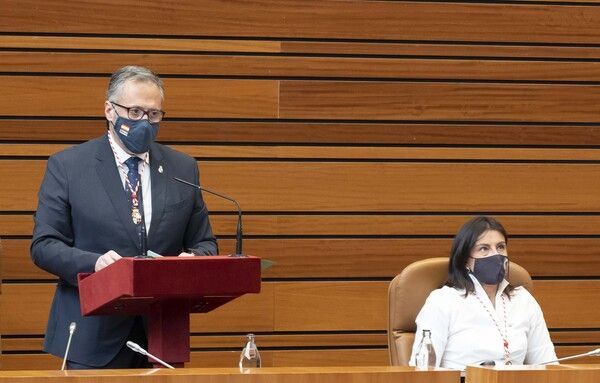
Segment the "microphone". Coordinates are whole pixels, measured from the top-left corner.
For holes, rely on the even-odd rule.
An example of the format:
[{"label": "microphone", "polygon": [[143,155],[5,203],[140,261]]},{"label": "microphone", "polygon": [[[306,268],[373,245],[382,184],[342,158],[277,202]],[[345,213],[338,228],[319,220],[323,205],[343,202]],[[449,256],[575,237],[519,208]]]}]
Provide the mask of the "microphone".
[{"label": "microphone", "polygon": [[71,322],[69,328],[69,336],[64,356],[62,365],[61,370],[65,370],[68,354],[70,347],[71,341],[74,333],[76,329],[76,324],[75,322]]},{"label": "microphone", "polygon": [[243,256],[242,249],[242,240],[243,236],[242,231],[242,211],[240,206],[238,202],[234,199],[225,195],[221,194],[215,192],[200,186],[176,177],[172,178],[177,181],[185,184],[189,186],[194,187],[200,190],[233,202],[236,206],[238,211],[238,218],[236,234],[236,250],[235,256]]},{"label": "microphone", "polygon": [[144,349],[136,343],[135,343],[131,341],[127,341],[126,344],[130,349],[143,355],[149,357],[159,363],[168,368],[173,369],[174,369],[174,367],[151,354]]},{"label": "microphone", "polygon": [[576,359],[588,356],[600,356],[600,348],[584,353],[565,357],[541,363],[539,364],[541,365],[545,365],[551,363],[560,362],[562,361]]}]

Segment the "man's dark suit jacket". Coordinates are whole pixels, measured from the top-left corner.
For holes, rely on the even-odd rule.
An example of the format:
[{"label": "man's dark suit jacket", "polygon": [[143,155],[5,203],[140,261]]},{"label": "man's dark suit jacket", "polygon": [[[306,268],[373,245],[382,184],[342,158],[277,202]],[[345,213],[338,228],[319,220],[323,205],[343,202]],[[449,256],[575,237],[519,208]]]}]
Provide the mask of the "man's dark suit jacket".
[{"label": "man's dark suit jacket", "polygon": [[[101,316],[81,317],[77,280],[77,273],[94,271],[96,260],[111,249],[123,256],[134,256],[140,254],[139,238],[131,217],[131,206],[123,186],[107,136],[98,138],[62,151],[49,158],[44,179],[39,192],[39,205],[34,217],[35,224],[30,255],[37,266],[59,277],[49,317],[44,347],[46,352],[62,357],[67,343],[69,324],[76,321],[77,329],[73,337],[69,353],[69,360],[90,366],[101,367],[109,363],[123,346],[132,327],[134,316]],[[150,150],[152,205],[151,225],[148,234],[148,249],[162,255],[177,255],[185,249],[193,248],[204,254],[217,254],[217,247],[208,218],[208,212],[198,190],[172,180],[175,176],[199,184],[199,175],[196,160],[162,145],[153,143]]]}]

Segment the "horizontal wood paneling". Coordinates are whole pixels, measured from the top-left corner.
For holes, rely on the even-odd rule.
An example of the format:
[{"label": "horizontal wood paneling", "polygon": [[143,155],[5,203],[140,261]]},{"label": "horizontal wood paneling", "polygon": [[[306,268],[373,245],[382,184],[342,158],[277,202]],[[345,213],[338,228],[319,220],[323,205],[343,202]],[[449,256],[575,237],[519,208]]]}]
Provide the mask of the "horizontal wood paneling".
[{"label": "horizontal wood paneling", "polygon": [[289,366],[291,367],[312,366],[380,366],[389,364],[389,358],[387,350],[383,349],[376,350],[347,349],[349,350],[340,349],[342,350],[296,350],[276,352],[272,352],[273,366]]},{"label": "horizontal wood paneling", "polygon": [[[141,50],[176,51],[233,52],[252,52],[273,53],[281,51],[281,43],[276,41],[244,40],[231,40],[171,38],[153,38],[95,37],[30,36],[8,35],[2,35],[0,39],[0,49],[11,48],[86,50],[106,50],[137,51]],[[22,71],[30,71],[36,63],[26,61],[21,63]],[[88,69],[79,67],[78,71]],[[110,74],[115,69],[110,69]]]},{"label": "horizontal wood paneling", "polygon": [[[170,117],[234,117],[273,118],[278,116],[278,81],[240,80],[190,79],[164,79],[167,96],[163,108]],[[108,78],[63,77],[7,76],[0,76],[4,91],[0,95],[0,101],[4,106],[1,115],[8,116],[101,116],[108,82]]]},{"label": "horizontal wood paneling", "polygon": [[[351,281],[347,282],[265,282],[261,293],[247,295],[211,313],[191,315],[191,332],[256,331],[345,331],[385,330],[387,325],[387,294],[388,282]],[[549,328],[598,328],[598,317],[595,303],[600,299],[600,280],[565,280],[547,281],[534,281],[534,294],[542,307]],[[3,287],[0,332],[9,335],[43,334],[55,284],[4,284]],[[24,301],[23,296],[29,297]]]},{"label": "horizontal wood paneling", "polygon": [[[340,350],[304,350],[286,351],[260,350],[264,367],[293,367],[316,366],[380,366],[389,364],[388,350],[373,349],[342,349]],[[61,359],[48,354],[6,354],[1,356],[3,370],[55,370],[60,368]],[[236,367],[239,360],[239,351],[225,351],[191,352],[191,360],[185,367]],[[559,357],[590,351],[590,347],[574,346],[560,346],[555,349]],[[596,359],[590,357],[568,362],[571,364],[595,363]]]},{"label": "horizontal wood paneling", "polygon": [[551,329],[550,333],[552,341],[556,344],[579,343],[588,343],[600,344],[600,331],[552,331]]},{"label": "horizontal wood paneling", "polygon": [[[265,272],[262,294],[246,296],[209,314],[192,317],[192,366],[236,366],[245,333],[255,331],[265,366],[386,365],[387,281],[413,260],[446,255],[455,232],[472,214],[491,213],[500,218],[510,233],[510,256],[536,276],[534,292],[543,309],[560,357],[590,350],[600,343],[598,316],[594,309],[600,295],[600,236],[599,176],[600,116],[597,106],[600,93],[600,10],[598,1],[497,2],[261,1],[185,0],[171,4],[152,1],[140,7],[138,3],[7,0],[0,15],[0,105],[0,229],[4,250],[0,263],[4,282],[0,326],[6,344],[3,365],[55,369],[61,361],[39,353],[55,279],[33,266],[28,254],[37,192],[48,154],[105,133],[102,105],[109,74],[126,63],[148,66],[165,79],[167,116],[157,139],[199,159],[203,185],[238,198],[245,212],[245,252],[275,261]],[[231,204],[205,196],[222,253],[233,252],[235,217]],[[106,11],[134,7],[137,18],[154,22],[151,34],[144,23],[131,23],[129,14]]]},{"label": "horizontal wood paneling", "polygon": [[589,46],[513,45],[474,44],[465,43],[461,44],[455,43],[434,43],[425,41],[420,43],[370,42],[318,41],[281,41],[281,51],[287,53],[308,53],[329,55],[335,54],[353,56],[367,55],[388,56],[409,56],[458,57],[515,58],[557,58],[590,59],[600,58],[600,49]]},{"label": "horizontal wood paneling", "polygon": [[[271,260],[275,263],[273,267],[263,271],[263,278],[317,278],[380,277],[391,278],[412,262],[422,259],[437,256],[447,256],[451,243],[451,239],[430,238],[420,239],[380,239],[372,238],[358,239],[336,238],[332,239],[244,239],[245,253]],[[600,263],[597,250],[600,245],[600,238],[580,238],[550,239],[545,238],[521,239],[510,239],[510,253],[511,259],[527,269],[534,276],[596,276]],[[55,277],[34,266],[29,255],[30,240],[12,239],[4,239],[5,256],[2,262],[2,280],[40,279],[55,279]],[[220,239],[219,244],[221,254],[231,254],[234,250],[234,240],[226,240]],[[313,266],[319,264],[318,269]]]},{"label": "horizontal wood paneling", "polygon": [[[412,124],[408,123],[347,123],[329,122],[309,123],[270,121],[265,122],[211,121],[170,121],[168,115],[166,120],[161,123],[158,139],[165,142],[205,142],[278,143],[371,144],[393,145],[398,144],[408,145],[431,144],[456,145],[544,145],[551,146],[568,145],[573,146],[600,145],[600,124],[592,126],[560,125],[521,125],[475,124],[471,125],[435,123]],[[28,120],[0,119],[0,140],[84,141],[101,135],[106,131],[105,122],[87,119],[75,120],[54,120],[42,119]]]},{"label": "horizontal wood paneling", "polygon": [[[368,55],[387,56],[475,57],[498,58],[531,58],[544,59],[553,58],[596,59],[600,58],[600,49],[593,46],[511,45],[440,43],[423,42],[419,43],[320,41],[298,41],[288,40],[278,41],[183,38],[105,37],[81,36],[76,37],[52,36],[0,35],[0,49],[63,50],[78,51],[82,50],[105,51],[153,51],[170,53],[176,51],[181,52],[277,53],[290,54],[316,54],[328,56],[335,55],[358,56]],[[23,61],[17,71],[30,72],[38,64],[27,61]],[[16,54],[4,56],[17,57],[22,53],[24,57],[30,57],[38,52],[13,52]],[[44,67],[43,73],[54,69],[51,67]],[[76,72],[87,71],[87,68],[77,68]],[[161,65],[159,61],[153,65]],[[9,63],[0,63],[1,66]],[[115,69],[110,68],[109,73]]]},{"label": "horizontal wood paneling", "polygon": [[[344,332],[342,333],[294,333],[290,334],[272,333],[256,334],[256,343],[261,348],[322,348],[333,347],[338,348],[345,347],[360,348],[387,347],[387,336],[385,332],[371,333],[360,333]],[[200,335],[191,335],[190,340],[190,345],[193,350],[212,351],[218,349],[232,349],[239,348],[246,338],[244,335],[236,334],[204,334]],[[581,347],[591,347],[590,344],[600,344],[600,331],[550,331],[552,341],[563,346],[572,346],[578,343],[584,343],[588,344]],[[40,352],[43,347],[43,336],[29,338],[2,338],[2,347],[4,352]]]},{"label": "horizontal wood paneling", "polygon": [[[271,80],[165,79],[168,96],[163,107],[170,117],[275,118],[307,119],[449,121],[574,122],[598,123],[600,116],[594,103],[600,96],[600,86],[588,85],[475,84],[466,83],[354,82],[281,81],[281,88],[278,95],[279,82]],[[0,76],[5,90],[0,96],[4,116],[100,116],[107,80],[102,78],[11,76]]]},{"label": "horizontal wood paneling", "polygon": [[[454,236],[462,224],[473,216],[468,214],[454,215],[416,215],[392,214],[388,215],[368,214],[359,214],[327,215],[323,214],[307,215],[302,214],[290,215],[273,213],[266,215],[244,215],[243,220],[243,233],[247,236],[312,236],[316,235],[327,236],[442,236]],[[494,214],[505,226],[510,236],[533,236],[537,235],[552,236],[581,235],[596,236],[600,231],[600,215],[516,215]],[[30,215],[0,214],[0,236],[30,236],[33,229],[33,217]],[[227,215],[213,214],[210,219],[213,230],[217,236],[235,235],[237,215]],[[28,244],[22,244],[12,248],[20,254]],[[517,239],[511,239],[511,251],[513,241],[520,241]],[[552,238],[553,243],[560,238]],[[564,246],[574,246],[572,242]]]},{"label": "horizontal wood paneling", "polygon": [[[375,2],[345,1],[343,5],[335,1],[301,1],[290,7],[287,1],[237,2],[234,7],[223,1],[203,1],[203,7],[194,7],[195,1],[187,0],[172,4],[155,4],[151,7],[138,7],[136,15],[142,20],[153,20],[154,34],[196,36],[253,36],[324,38],[411,40],[531,42],[597,43],[600,35],[600,10],[596,7],[561,6],[509,4],[450,4],[407,2]],[[5,2],[5,10],[0,17],[0,31],[5,32],[88,33],[105,33],[117,30],[119,34],[148,34],[144,24],[132,23],[127,14],[113,14],[107,10],[126,5],[119,2],[98,3],[89,1],[72,4],[56,1],[43,2],[10,0]],[[71,22],[56,23],[56,20],[65,18]]]},{"label": "horizontal wood paneling", "polygon": [[[129,54],[129,63],[149,67],[161,75],[244,76],[287,77],[407,79],[474,80],[547,81],[600,81],[600,62],[482,60],[464,59],[422,59],[330,57],[302,57],[215,55],[199,55]],[[96,53],[34,52],[10,52],[0,52],[0,72],[88,73],[110,73],[123,63],[122,53],[105,53],[100,56]]]},{"label": "horizontal wood paneling", "polygon": [[[315,282],[311,283],[284,282],[275,284],[275,331],[288,331],[292,329],[296,331],[312,331],[325,330],[336,331],[353,329],[358,330],[380,330],[385,327],[385,321],[388,304],[386,294],[388,284],[379,282]],[[360,324],[355,320],[360,317]]]},{"label": "horizontal wood paneling", "polygon": [[[213,311],[209,315],[201,314],[192,314],[191,319],[190,332],[258,331],[273,331],[273,284],[263,284],[260,294],[249,294],[235,300]],[[25,283],[27,284],[4,284],[0,310],[2,314],[0,324],[0,333],[4,335],[11,334],[44,334],[50,306],[56,284]]]},{"label": "horizontal wood paneling", "polygon": [[[424,212],[447,211],[464,211],[467,205],[470,211],[523,212],[575,212],[600,211],[600,200],[594,196],[600,187],[600,168],[587,164],[531,164],[429,163],[386,163],[288,162],[245,162],[205,161],[200,164],[201,181],[204,186],[235,197],[246,211],[345,211],[354,212],[419,211]],[[14,182],[0,184],[0,211],[35,210],[38,189],[44,172],[45,160],[4,160],[0,165],[0,179],[10,179]],[[231,206],[215,197],[205,196],[210,210],[231,210]]]},{"label": "horizontal wood paneling", "polygon": [[[303,333],[293,334],[256,334],[256,343],[262,348],[301,347],[306,348],[311,347],[315,348],[332,347],[372,347],[376,346],[380,347],[387,346],[387,335],[384,333],[373,334],[353,333],[346,332],[341,334],[307,334]],[[192,335],[190,338],[190,345],[191,349],[230,349],[240,348],[245,342],[247,336],[238,334],[218,335]],[[43,337],[37,337],[35,338],[3,338],[2,344],[3,351],[22,351],[41,351],[43,346]]]},{"label": "horizontal wood paneling", "polygon": [[[600,280],[573,280],[569,281],[534,281],[534,293],[537,298],[546,318],[549,327],[570,327],[577,323],[577,325],[582,327],[597,328],[600,326],[600,316],[597,303],[600,299]],[[588,302],[588,304],[582,304],[582,302]]]},{"label": "horizontal wood paneling", "polygon": [[[262,160],[267,159],[305,159],[363,161],[385,160],[398,161],[404,160],[417,161],[421,160],[434,161],[479,161],[483,162],[504,161],[567,161],[571,162],[582,161],[593,161],[600,162],[600,150],[596,149],[520,148],[470,148],[460,147],[456,148],[392,146],[383,147],[329,146],[256,145],[199,145],[171,144],[172,148],[187,154],[200,160],[226,159]],[[73,146],[72,144],[31,144],[5,143],[0,145],[0,157],[46,157]]]},{"label": "horizontal wood paneling", "polygon": [[600,115],[594,103],[600,96],[600,86],[563,85],[483,84],[459,83],[423,83],[327,82],[305,81],[282,81],[280,93],[280,118],[349,119],[377,120],[454,121],[573,122],[600,122]]}]

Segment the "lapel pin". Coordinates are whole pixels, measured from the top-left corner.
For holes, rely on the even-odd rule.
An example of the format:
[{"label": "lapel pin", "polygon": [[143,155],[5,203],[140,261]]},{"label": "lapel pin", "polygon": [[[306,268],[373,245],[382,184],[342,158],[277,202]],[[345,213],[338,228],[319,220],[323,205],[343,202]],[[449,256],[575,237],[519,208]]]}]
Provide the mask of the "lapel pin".
[{"label": "lapel pin", "polygon": [[158,168],[158,172],[162,174],[163,172],[163,168],[161,164]]}]

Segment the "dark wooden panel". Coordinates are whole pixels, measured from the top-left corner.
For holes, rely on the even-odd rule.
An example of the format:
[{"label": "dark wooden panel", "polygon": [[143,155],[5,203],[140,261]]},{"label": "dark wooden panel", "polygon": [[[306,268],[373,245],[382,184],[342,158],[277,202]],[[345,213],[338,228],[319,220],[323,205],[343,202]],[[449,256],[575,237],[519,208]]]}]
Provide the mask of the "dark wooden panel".
[{"label": "dark wooden panel", "polygon": [[361,55],[404,56],[465,57],[511,58],[515,57],[524,58],[566,58],[595,59],[600,58],[600,50],[596,47],[566,46],[497,45],[488,44],[448,43],[442,44],[425,42],[421,43],[369,42],[344,42],[296,41],[281,41],[281,51],[287,53],[308,53],[328,55],[339,54],[355,56]]},{"label": "dark wooden panel", "polygon": [[[486,125],[442,124],[362,123],[300,123],[271,121],[265,122],[169,121],[167,116],[160,129],[158,137],[159,141],[172,142],[194,142],[291,143],[381,144],[386,145],[402,144],[407,145],[430,144],[457,145],[475,144],[486,145],[570,145],[574,146],[591,145],[600,145],[600,126],[548,125],[533,126],[529,125]],[[0,119],[0,139],[5,140],[83,141],[99,136],[107,129],[101,120],[22,120]],[[99,109],[95,116],[102,118]]]},{"label": "dark wooden panel", "polygon": [[272,352],[273,367],[304,367],[309,366],[313,367],[322,366],[380,366],[389,364],[389,355],[387,349],[341,349],[337,350],[295,350]]},{"label": "dark wooden panel", "polygon": [[388,283],[378,282],[314,282],[308,283],[288,282],[282,282],[275,285],[275,331],[311,331],[328,330],[332,331],[351,330],[380,330],[385,327],[386,315],[388,305],[387,298]]},{"label": "dark wooden panel", "polygon": [[[245,215],[243,219],[244,235],[261,235],[276,236],[281,235],[308,236],[312,235],[333,236],[377,236],[406,235],[454,236],[461,225],[474,215],[385,215],[371,214],[357,215],[351,214],[337,215],[302,215],[270,214],[268,215]],[[542,235],[546,236],[583,235],[597,235],[600,231],[600,216],[596,215],[574,216],[550,215],[507,215],[495,214],[494,216],[502,222],[510,236],[519,235]],[[31,235],[33,227],[33,219],[31,215],[23,215],[1,214],[0,219],[0,236],[22,236]],[[237,221],[237,215],[222,215],[213,213],[210,219],[213,230],[217,236],[234,235]]]},{"label": "dark wooden panel", "polygon": [[[294,367],[317,366],[379,366],[388,364],[387,349],[355,349],[317,350],[301,350],[297,351],[279,350],[260,350],[263,367]],[[2,355],[2,364],[3,370],[59,370],[62,361],[58,358],[47,354],[12,354],[10,355]],[[185,367],[237,367],[243,345],[240,345],[240,351],[192,351],[191,360]]]},{"label": "dark wooden panel", "polygon": [[[137,51],[141,50],[174,51],[215,52],[263,52],[276,53],[281,51],[281,42],[275,41],[245,40],[230,40],[171,38],[151,38],[95,37],[87,36],[83,37],[43,36],[34,36],[2,35],[0,39],[0,48],[37,49],[59,49],[82,50],[114,50]],[[29,65],[35,66],[37,63],[27,61],[22,63],[23,71],[30,71]],[[79,67],[76,72],[88,69]]]},{"label": "dark wooden panel", "polygon": [[[600,280],[573,280],[569,281],[534,281],[534,293],[540,304],[549,327],[557,328],[564,327],[579,327],[598,328],[600,321],[600,317],[597,304],[600,300]],[[595,270],[600,270],[597,266]]]},{"label": "dark wooden panel", "polygon": [[274,308],[275,304],[274,295],[274,291],[275,285],[270,283],[262,283],[260,294],[247,294],[232,301],[207,314],[192,314],[190,321],[190,332],[268,332],[274,330]]},{"label": "dark wooden panel", "polygon": [[[578,161],[600,161],[600,151],[595,149],[523,148],[469,148],[421,147],[337,146],[247,145],[200,145],[170,144],[172,148],[187,154],[200,160],[227,159],[245,159],[254,160],[277,159],[364,160],[368,161],[377,160],[408,160],[417,161],[421,160],[474,161]],[[46,157],[72,146],[72,144],[37,144],[5,143],[0,145],[0,157]]]},{"label": "dark wooden panel", "polygon": [[[190,332],[221,332],[225,331],[246,332],[258,332],[273,331],[274,324],[273,319],[273,292],[274,284],[263,283],[260,294],[248,294],[233,301],[207,314],[191,314]],[[9,335],[44,334],[46,329],[46,323],[56,284],[20,283],[18,284],[7,284],[3,286],[1,313],[0,331],[1,335]]]},{"label": "dark wooden panel", "polygon": [[51,303],[55,288],[55,284],[40,284],[33,283],[29,284],[4,284],[1,299],[0,311],[2,320],[0,322],[0,334],[4,335],[17,334],[23,335],[30,334],[44,334],[46,329],[46,323]]},{"label": "dark wooden panel", "polygon": [[[165,101],[163,107],[170,117],[237,117],[272,118],[277,116],[278,100],[278,81],[242,80],[188,79],[165,79]],[[0,80],[3,84],[3,91],[0,95],[0,101],[3,105],[2,116],[103,116],[103,106],[108,80],[104,78],[66,77],[0,76]]]},{"label": "dark wooden panel", "polygon": [[[357,239],[248,239],[244,239],[244,250],[248,254],[273,260],[276,264],[262,273],[264,278],[306,278],[383,277],[392,278],[410,263],[422,259],[437,256],[446,256],[451,246],[451,239],[379,239],[375,238]],[[597,254],[597,250],[600,246],[600,239],[547,238],[527,239],[516,238],[510,240],[509,248],[511,259],[524,267],[534,276],[599,276],[600,258]],[[29,240],[13,239],[4,239],[5,250],[2,265],[4,280],[35,279],[54,279],[54,277],[39,269],[31,262],[29,255]],[[219,244],[221,254],[231,254],[234,250],[234,241],[220,239]]]},{"label": "dark wooden panel", "polygon": [[302,81],[282,81],[280,92],[280,118],[293,118],[385,120],[457,121],[566,122],[596,122],[600,120],[600,114],[597,109],[596,102],[600,97],[600,86],[564,85],[492,84],[448,83],[432,83],[330,82]]},{"label": "dark wooden panel", "polygon": [[[256,343],[261,348],[292,348],[301,347],[305,348],[314,347],[322,348],[333,347],[377,347],[387,346],[387,335],[383,333],[355,333],[349,332],[337,333],[306,333],[302,332],[289,334],[269,333],[256,334]],[[191,349],[230,349],[242,346],[246,337],[239,334],[204,334],[202,335],[191,335],[190,340]],[[554,343],[568,346],[572,343],[600,344],[600,331],[550,331],[551,338]],[[3,351],[34,352],[41,351],[43,346],[43,336],[20,338],[2,338]]]},{"label": "dark wooden panel", "polygon": [[[388,350],[384,349],[351,349],[329,350],[260,350],[264,367],[294,367],[317,366],[380,366],[389,364]],[[2,356],[2,370],[56,370],[60,368],[61,359],[48,354],[6,354]],[[239,360],[239,351],[211,351],[209,352],[192,352],[190,361],[185,367],[229,367],[236,366]],[[591,351],[591,347],[583,346],[560,346],[555,349],[560,357]],[[573,361],[568,363],[595,363],[596,359],[590,357]]]},{"label": "dark wooden panel", "polygon": [[[560,6],[512,4],[414,3],[410,2],[310,1],[297,2],[292,8],[287,1],[239,2],[233,4],[216,0],[205,0],[200,4],[191,0],[170,4],[155,3],[151,6],[138,8],[136,15],[141,20],[153,20],[154,33],[163,35],[214,36],[253,36],[368,39],[470,41],[596,43],[600,34],[600,10],[596,7]],[[72,4],[57,0],[44,2],[5,0],[4,12],[0,15],[0,32],[27,32],[148,34],[145,23],[132,23],[128,14],[114,14],[106,10],[119,6],[130,6],[121,2],[99,3],[88,1]]]},{"label": "dark wooden panel", "polygon": [[[555,348],[558,358],[576,355],[588,352],[594,350],[595,346],[557,346]],[[597,357],[585,357],[580,359],[571,360],[562,363],[575,364],[593,364],[598,363]]]},{"label": "dark wooden panel", "polygon": [[[263,293],[247,295],[211,313],[192,315],[191,332],[305,331],[372,330],[385,330],[387,318],[387,281],[376,282],[281,282],[263,283]],[[555,280],[551,281],[534,281],[534,294],[542,307],[549,328],[598,328],[596,303],[600,297],[600,280]],[[54,284],[5,284],[3,288],[1,314],[2,312],[1,334],[43,334],[54,288]]]},{"label": "dark wooden panel", "polygon": [[[362,347],[387,346],[387,335],[384,333],[373,334],[351,333],[346,332],[341,334],[304,333],[294,334],[263,333],[256,335],[256,342],[259,347],[276,348],[309,347]],[[221,348],[242,348],[247,336],[238,334],[216,335],[207,335],[192,335],[190,338],[190,347],[193,349],[209,349],[213,350]],[[43,336],[32,338],[6,338],[2,340],[3,351],[21,351],[41,351],[43,346]]]},{"label": "dark wooden panel", "polygon": [[[600,62],[533,61],[430,59],[368,58],[332,57],[302,57],[204,55],[128,54],[129,63],[149,67],[161,75],[199,75],[289,77],[308,77],[325,78],[329,77],[401,79],[506,80],[537,81],[600,81]],[[13,52],[0,52],[0,72],[101,73],[110,73],[123,64],[123,54],[117,53]]]},{"label": "dark wooden panel", "polygon": [[554,344],[558,344],[577,343],[581,343],[592,344],[590,343],[600,344],[600,331],[550,331],[551,338]]},{"label": "dark wooden panel", "polygon": [[[563,58],[594,59],[600,58],[600,48],[585,46],[553,46],[501,45],[441,43],[351,42],[290,41],[232,40],[177,38],[159,38],[95,37],[89,36],[73,37],[34,35],[29,36],[3,35],[0,39],[0,48],[34,49],[105,50],[146,51],[150,50],[166,52],[178,51],[197,52],[236,52],[315,54],[331,55],[335,54],[354,55],[412,56],[477,57]],[[21,63],[21,71],[31,71],[30,65],[34,66],[38,64],[29,61]],[[78,68],[77,72],[88,68]]]},{"label": "dark wooden panel", "polygon": [[2,364],[2,370],[57,370],[61,369],[62,359],[49,354],[42,354],[37,353],[33,354],[4,354],[0,357]]},{"label": "dark wooden panel", "polygon": [[[600,211],[600,200],[594,196],[600,187],[600,168],[591,164],[442,163],[296,162],[269,162],[203,161],[200,165],[202,185],[235,197],[246,211],[344,211],[353,212],[362,211],[383,212],[388,211],[453,212],[484,211],[507,212],[579,212]],[[0,162],[0,179],[12,179],[13,183],[0,183],[0,211],[35,210],[37,192],[44,172],[45,160],[5,160]],[[206,196],[209,209],[231,211],[231,205],[212,196]]]}]

